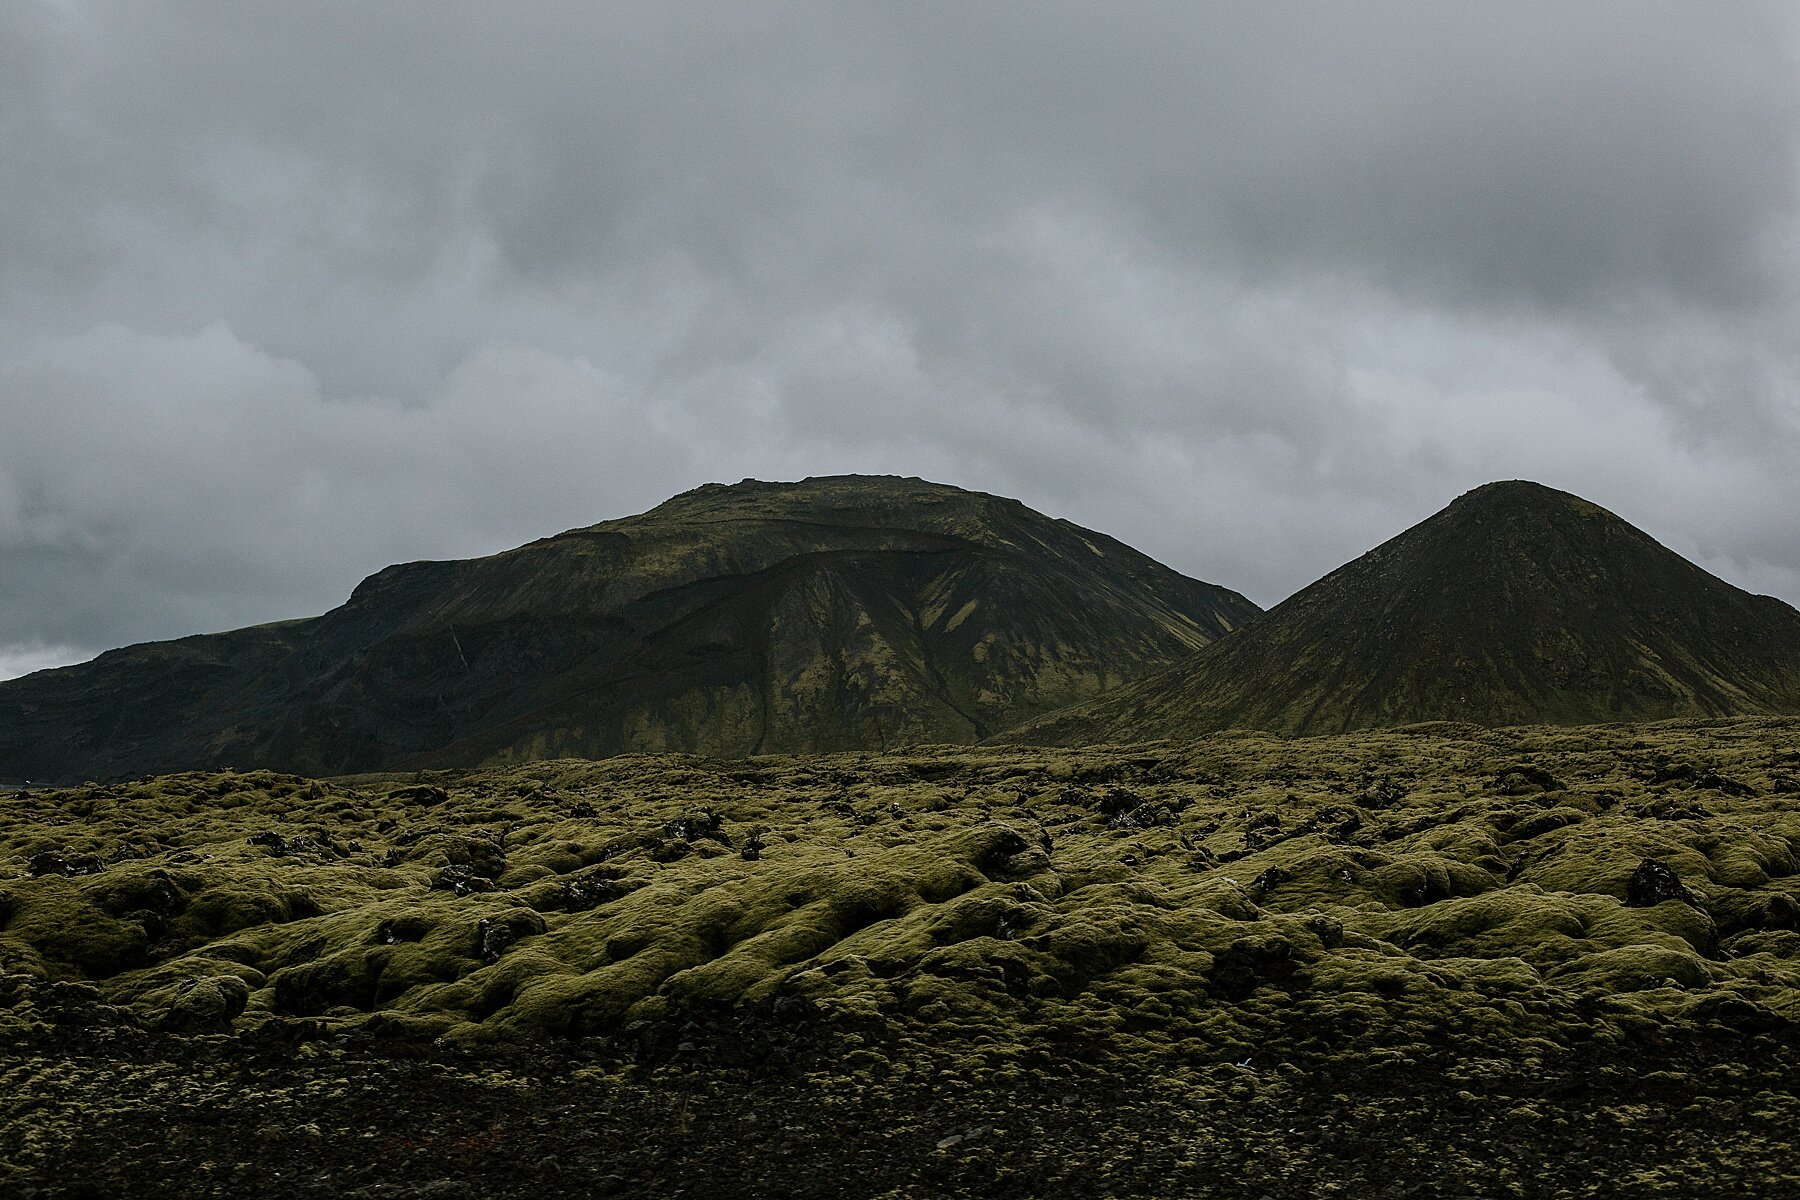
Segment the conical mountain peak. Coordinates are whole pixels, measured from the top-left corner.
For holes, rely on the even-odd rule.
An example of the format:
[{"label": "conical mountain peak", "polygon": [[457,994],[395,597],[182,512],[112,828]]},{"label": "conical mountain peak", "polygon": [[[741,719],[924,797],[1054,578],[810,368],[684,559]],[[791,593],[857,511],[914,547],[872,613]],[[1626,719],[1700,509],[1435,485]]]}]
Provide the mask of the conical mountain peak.
[{"label": "conical mountain peak", "polygon": [[1485,484],[1458,497],[1427,522],[1466,528],[1497,526],[1514,531],[1516,536],[1529,536],[1533,533],[1567,536],[1584,527],[1591,533],[1607,527],[1618,533],[1629,532],[1649,541],[1648,536],[1603,507],[1581,497],[1530,481],[1514,480]]},{"label": "conical mountain peak", "polygon": [[1581,497],[1529,480],[1515,479],[1491,482],[1472,489],[1458,497],[1442,511],[1446,514],[1471,510],[1499,511],[1536,509],[1547,511],[1556,509],[1605,512]]},{"label": "conical mountain peak", "polygon": [[1682,558],[1616,515],[1579,497],[1522,480],[1475,488],[1429,518],[1301,591],[1243,629],[1157,675],[1021,732],[1027,738],[1056,741],[1119,740],[1183,735],[1231,726],[1314,734],[1444,719],[1491,725],[1594,722],[1800,711],[1800,613],[1775,599],[1747,594]]}]

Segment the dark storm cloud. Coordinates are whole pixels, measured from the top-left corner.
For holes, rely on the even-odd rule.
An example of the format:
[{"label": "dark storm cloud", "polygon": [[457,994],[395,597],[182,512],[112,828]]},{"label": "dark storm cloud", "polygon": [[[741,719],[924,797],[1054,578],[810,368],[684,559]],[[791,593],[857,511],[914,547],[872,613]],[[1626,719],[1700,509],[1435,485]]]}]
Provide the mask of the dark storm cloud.
[{"label": "dark storm cloud", "polygon": [[1269,602],[1489,477],[1529,476],[1593,496],[1739,583],[1800,600],[1794,185],[1799,115],[1788,10],[1754,5],[1074,5],[110,4],[67,1],[0,10],[0,587],[0,673],[136,639],[307,613],[337,603],[360,575],[398,558],[477,553],[638,508],[704,480],[882,469],[1013,494]]}]

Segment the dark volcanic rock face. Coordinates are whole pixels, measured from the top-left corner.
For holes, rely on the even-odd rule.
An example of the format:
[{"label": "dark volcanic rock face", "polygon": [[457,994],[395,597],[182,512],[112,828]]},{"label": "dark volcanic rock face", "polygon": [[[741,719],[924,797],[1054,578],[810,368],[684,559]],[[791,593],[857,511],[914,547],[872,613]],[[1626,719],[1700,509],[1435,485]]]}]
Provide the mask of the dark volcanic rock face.
[{"label": "dark volcanic rock face", "polygon": [[1436,515],[1311,585],[1243,629],[1155,676],[1012,734],[1020,740],[1067,744],[1177,736],[1232,727],[1312,734],[1444,720],[1488,725],[1571,724],[1800,711],[1800,613],[1776,599],[1748,594],[1707,573],[1609,512],[1574,496],[1525,482],[1506,482],[1471,491]]},{"label": "dark volcanic rock face", "polygon": [[1184,577],[1110,539],[999,498],[906,479],[842,477],[787,484],[713,485],[676,497],[648,513],[563,534],[482,560],[396,565],[363,582],[346,605],[320,618],[128,648],[84,664],[0,684],[0,778],[67,780],[221,765],[262,765],[320,773],[654,751],[742,754],[878,748],[912,742],[970,742],[1167,665],[1257,614],[1241,595]]}]

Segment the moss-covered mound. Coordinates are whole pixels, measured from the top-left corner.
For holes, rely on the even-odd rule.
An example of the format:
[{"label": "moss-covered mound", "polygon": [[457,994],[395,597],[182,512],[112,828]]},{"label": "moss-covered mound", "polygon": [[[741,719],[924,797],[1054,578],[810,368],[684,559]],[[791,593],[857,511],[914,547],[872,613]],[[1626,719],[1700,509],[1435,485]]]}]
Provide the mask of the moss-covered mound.
[{"label": "moss-covered mound", "polygon": [[1082,752],[940,749],[904,755],[720,762],[673,757],[542,763],[514,770],[318,782],[271,774],[194,774],[3,797],[0,853],[0,1031],[14,1039],[43,1035],[75,995],[109,1019],[174,1033],[300,1027],[478,1044],[557,1036],[645,1040],[697,1022],[733,1022],[744,1038],[798,1020],[1006,1061],[1132,1054],[1176,1046],[1225,1062],[1277,1043],[1398,1053],[1442,1035],[1512,1049],[1617,1042],[1647,1028],[1782,1029],[1800,1019],[1800,722],[1744,721],[1504,733],[1448,727],[1289,741],[1256,734]]}]

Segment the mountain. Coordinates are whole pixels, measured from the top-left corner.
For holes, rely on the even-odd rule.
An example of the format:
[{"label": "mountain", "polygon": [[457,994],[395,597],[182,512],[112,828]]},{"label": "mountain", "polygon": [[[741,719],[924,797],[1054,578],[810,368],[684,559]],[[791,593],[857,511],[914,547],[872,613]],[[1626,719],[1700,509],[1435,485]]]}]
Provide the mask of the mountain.
[{"label": "mountain", "polygon": [[1309,735],[1447,719],[1491,726],[1534,723],[1571,724],[1800,711],[1800,612],[1776,599],[1747,593],[1707,573],[1608,511],[1575,496],[1524,481],[1493,483],[1465,494],[1437,514],[1316,582],[1240,630],[1162,672],[1006,735],[1006,739],[1061,744],[1152,739],[1236,727]]},{"label": "mountain", "polygon": [[91,662],[0,683],[0,779],[100,778],[225,765],[262,766],[319,774],[657,750],[729,755],[878,748],[912,742],[967,742],[1122,684],[1196,650],[1259,612],[1242,595],[1185,577],[1110,538],[1034,512],[1018,502],[910,479],[847,477],[705,486],[643,514],[579,529],[483,559],[395,565],[363,581],[345,605],[321,617],[112,651]]}]

